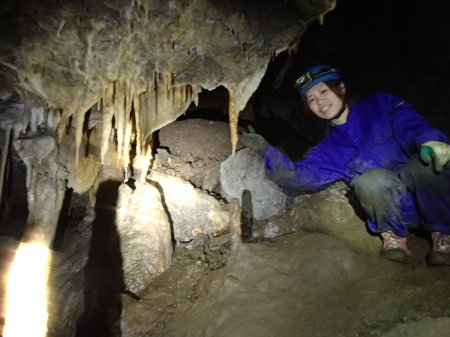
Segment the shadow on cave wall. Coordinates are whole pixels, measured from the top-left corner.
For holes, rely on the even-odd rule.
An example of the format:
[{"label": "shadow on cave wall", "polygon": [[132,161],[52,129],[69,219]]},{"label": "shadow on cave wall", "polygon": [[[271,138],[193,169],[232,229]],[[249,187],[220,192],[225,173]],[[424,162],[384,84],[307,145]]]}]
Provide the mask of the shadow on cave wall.
[{"label": "shadow on cave wall", "polygon": [[92,234],[87,264],[85,269],[84,312],[78,321],[76,337],[113,337],[121,336],[120,323],[122,304],[120,295],[124,290],[124,277],[122,267],[123,263],[120,245],[120,238],[115,224],[119,182],[115,181],[107,181],[100,184],[97,194],[95,209],[96,215],[92,229]]}]

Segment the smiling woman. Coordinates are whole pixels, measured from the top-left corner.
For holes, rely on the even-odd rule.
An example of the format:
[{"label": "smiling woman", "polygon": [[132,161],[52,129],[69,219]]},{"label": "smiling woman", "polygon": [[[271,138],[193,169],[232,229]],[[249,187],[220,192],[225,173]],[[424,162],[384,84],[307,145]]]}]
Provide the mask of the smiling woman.
[{"label": "smiling woman", "polygon": [[318,65],[311,68],[297,79],[295,85],[305,103],[306,108],[314,113],[318,117],[324,120],[331,121],[335,125],[345,124],[349,110],[345,98],[346,88],[338,71],[334,68],[327,65]]},{"label": "smiling woman", "polygon": [[[266,173],[276,183],[290,193],[299,194],[324,188],[341,179],[350,185],[365,212],[369,229],[375,234],[380,235],[383,241],[381,256],[392,261],[408,263],[411,254],[406,243],[411,229],[417,228],[419,223],[430,235],[433,245],[427,259],[428,265],[450,265],[450,213],[448,209],[450,190],[450,145],[446,134],[433,127],[406,101],[391,94],[378,92],[358,101],[345,102],[345,86],[337,69],[327,65],[316,65],[308,69],[295,83],[301,97],[307,106],[317,117],[328,122],[328,133],[301,161],[293,162],[283,152],[263,141],[258,142],[264,146],[255,147],[255,143],[243,141],[246,146],[264,156]],[[331,85],[330,80],[338,81]]]}]

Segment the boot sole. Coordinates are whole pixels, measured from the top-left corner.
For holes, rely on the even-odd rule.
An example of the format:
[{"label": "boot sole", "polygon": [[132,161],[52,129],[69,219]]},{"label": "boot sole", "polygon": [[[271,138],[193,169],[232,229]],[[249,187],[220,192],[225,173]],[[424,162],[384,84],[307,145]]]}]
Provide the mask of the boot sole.
[{"label": "boot sole", "polygon": [[427,264],[431,266],[450,266],[450,254],[447,254],[433,251],[428,254],[427,259]]},{"label": "boot sole", "polygon": [[384,249],[380,251],[380,257],[391,261],[405,264],[409,264],[410,262],[409,256],[402,250],[400,249]]}]

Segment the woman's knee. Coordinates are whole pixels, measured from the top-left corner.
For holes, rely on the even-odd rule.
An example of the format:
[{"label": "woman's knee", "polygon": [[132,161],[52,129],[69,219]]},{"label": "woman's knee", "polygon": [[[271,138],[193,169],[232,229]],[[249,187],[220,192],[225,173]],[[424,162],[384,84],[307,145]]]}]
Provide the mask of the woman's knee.
[{"label": "woman's knee", "polygon": [[431,174],[433,173],[432,166],[433,165],[425,165],[420,159],[418,155],[413,155],[409,160],[404,166],[401,172],[401,175],[405,175],[412,176],[420,175],[421,176]]},{"label": "woman's knee", "polygon": [[382,168],[375,169],[370,169],[364,172],[361,176],[357,177],[353,180],[351,184],[357,194],[364,193],[377,193],[381,190],[387,190],[395,186],[399,185],[400,181],[396,174],[392,171]]},{"label": "woman's knee", "polygon": [[390,218],[395,214],[400,214],[400,208],[402,196],[406,194],[406,187],[400,180],[395,172],[385,169],[380,168],[378,169],[371,169],[366,171],[360,176],[354,179],[351,184],[355,194],[363,208],[371,219],[386,219]]},{"label": "woman's knee", "polygon": [[433,169],[432,165],[425,165],[420,159],[418,155],[416,155],[411,157],[409,161],[405,165],[401,171],[399,175],[400,179],[408,186],[418,185],[423,186],[439,184],[448,184],[450,176],[450,170],[445,170],[440,173],[436,173]]},{"label": "woman's knee", "polygon": [[410,190],[419,191],[437,190],[434,193],[438,190],[443,191],[438,193],[447,194],[450,192],[450,169],[444,169],[442,172],[438,173],[434,171],[432,165],[426,165],[422,163],[418,156],[412,156],[400,172],[399,176],[401,180]]}]

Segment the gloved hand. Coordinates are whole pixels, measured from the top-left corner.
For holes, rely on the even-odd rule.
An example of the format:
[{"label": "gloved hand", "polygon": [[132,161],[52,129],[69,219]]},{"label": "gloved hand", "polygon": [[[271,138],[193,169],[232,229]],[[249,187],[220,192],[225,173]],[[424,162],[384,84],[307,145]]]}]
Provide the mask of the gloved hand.
[{"label": "gloved hand", "polygon": [[244,133],[241,137],[241,141],[243,145],[261,155],[264,155],[265,149],[270,145],[261,135],[254,133]]},{"label": "gloved hand", "polygon": [[441,172],[443,167],[450,164],[450,145],[439,141],[429,141],[421,144],[420,156],[421,160],[427,165],[431,163],[433,167],[436,172]]}]

